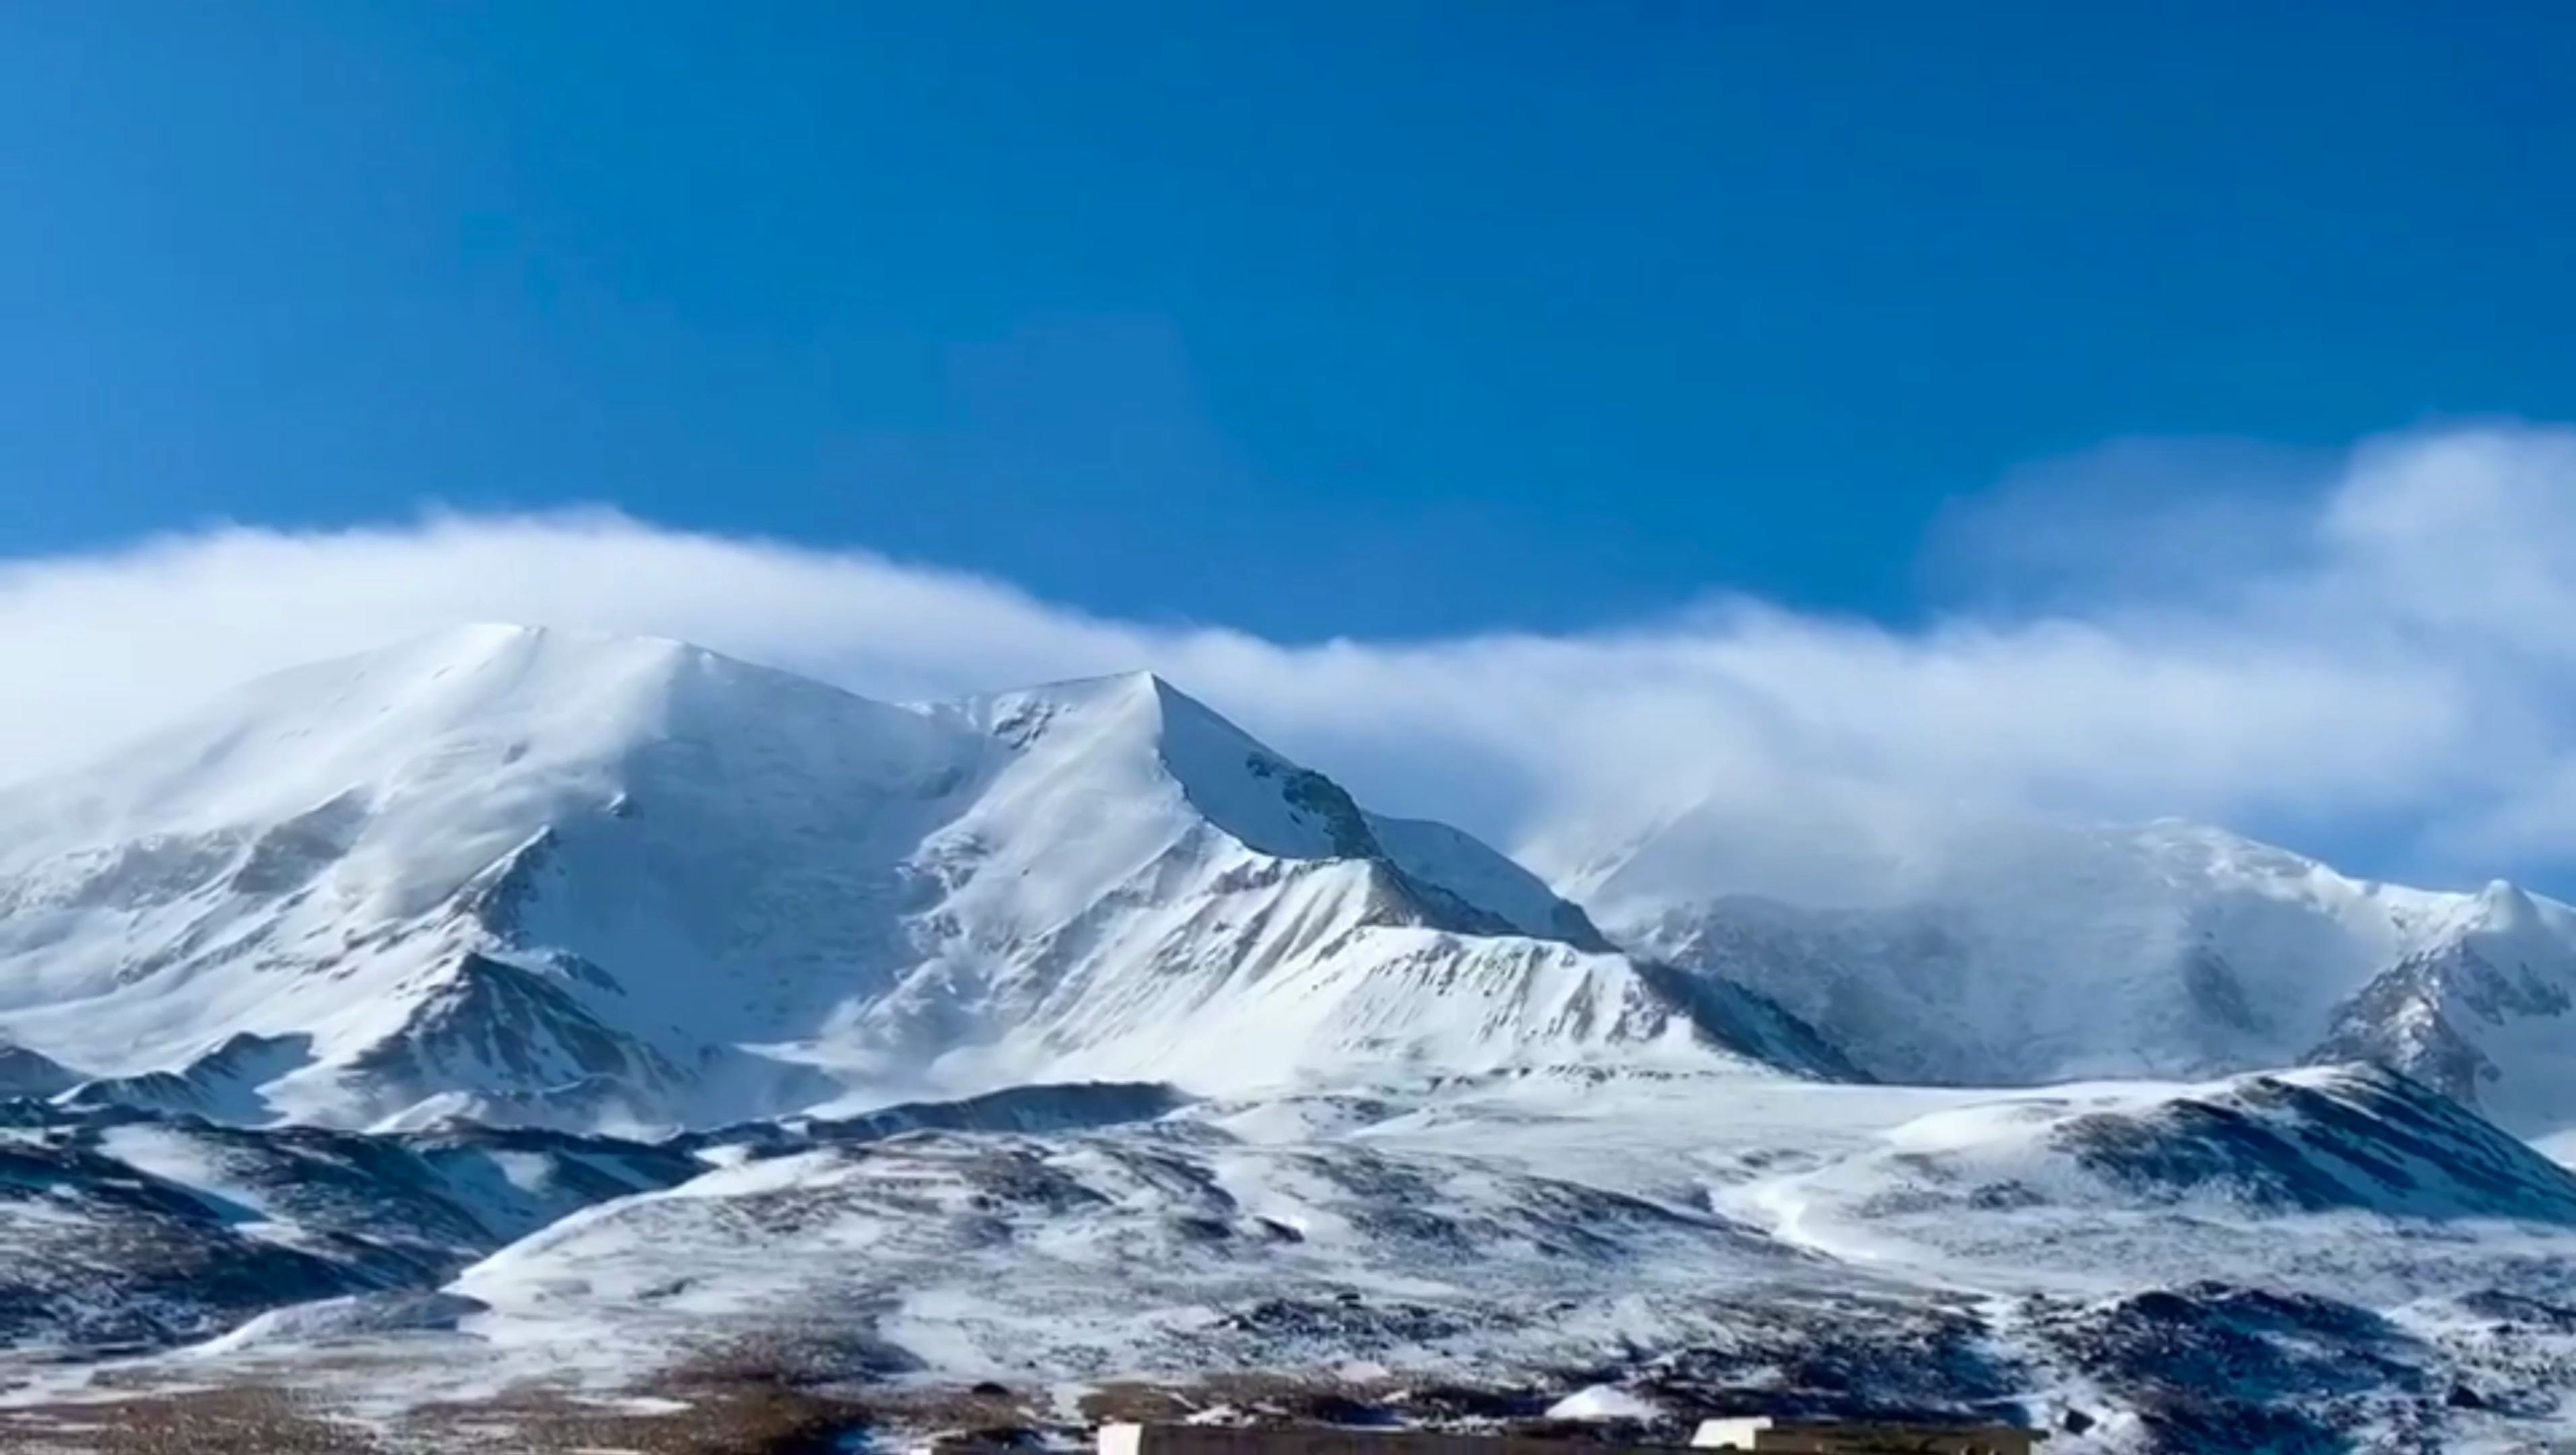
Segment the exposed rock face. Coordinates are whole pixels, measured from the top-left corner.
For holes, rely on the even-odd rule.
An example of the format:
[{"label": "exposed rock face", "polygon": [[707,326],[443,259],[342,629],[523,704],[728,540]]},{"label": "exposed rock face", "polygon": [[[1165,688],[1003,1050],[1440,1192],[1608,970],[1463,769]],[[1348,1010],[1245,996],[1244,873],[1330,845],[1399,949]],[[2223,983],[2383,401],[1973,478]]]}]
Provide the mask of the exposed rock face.
[{"label": "exposed rock face", "polygon": [[2463,939],[2412,955],[2372,980],[2341,1007],[2310,1060],[2370,1060],[2406,1073],[2465,1103],[2476,1104],[2505,1074],[2480,1041],[2500,1031],[2509,1036],[2519,1021],[2563,1021],[2572,1005],[2568,984],[2523,959],[2500,967],[2476,941]]},{"label": "exposed rock face", "polygon": [[250,1130],[124,1107],[85,1110],[19,1102],[11,1119],[18,1131],[0,1147],[0,1223],[10,1230],[0,1255],[0,1343],[98,1348],[210,1337],[268,1310],[317,1300],[431,1291],[475,1259],[592,1203],[679,1183],[704,1169],[684,1153],[606,1139],[468,1127],[391,1137],[306,1128]]},{"label": "exposed rock face", "polygon": [[2421,1084],[2380,1069],[2358,1069],[2326,1076],[2244,1078],[2211,1095],[2180,1097],[2140,1111],[2083,1113],[2052,1128],[2049,1141],[2086,1169],[2148,1198],[2179,1198],[2214,1189],[2255,1205],[2316,1212],[2342,1210],[2516,1220],[2576,1226],[2576,1175]]}]

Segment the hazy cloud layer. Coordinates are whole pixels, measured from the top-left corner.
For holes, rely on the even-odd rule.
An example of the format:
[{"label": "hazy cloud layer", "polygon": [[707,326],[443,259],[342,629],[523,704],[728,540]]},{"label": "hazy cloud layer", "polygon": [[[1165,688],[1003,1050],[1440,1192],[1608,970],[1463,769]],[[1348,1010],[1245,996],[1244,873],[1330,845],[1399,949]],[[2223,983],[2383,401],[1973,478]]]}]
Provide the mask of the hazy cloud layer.
[{"label": "hazy cloud layer", "polygon": [[1659,621],[1584,634],[1284,647],[1238,633],[1103,621],[967,575],[773,543],[673,533],[613,515],[452,518],[346,533],[217,530],[106,553],[0,564],[0,752],[22,775],[50,770],[252,674],[474,620],[509,620],[677,636],[887,697],[914,698],[1149,665],[1384,808],[1445,816],[1498,839],[1571,852],[1642,817],[1707,797],[1742,820],[1747,844],[1795,860],[1802,846],[1887,839],[1963,803],[2134,817],[2174,813],[2279,831],[2328,852],[2353,835],[2437,873],[2540,872],[2576,858],[2576,430],[2488,425],[2389,438],[2261,480],[2195,468],[2195,453],[2116,452],[2117,481],[2078,461],[1952,522],[1974,568],[2045,587],[1959,594],[1972,605],[1917,631],[1803,616],[1723,597]]}]

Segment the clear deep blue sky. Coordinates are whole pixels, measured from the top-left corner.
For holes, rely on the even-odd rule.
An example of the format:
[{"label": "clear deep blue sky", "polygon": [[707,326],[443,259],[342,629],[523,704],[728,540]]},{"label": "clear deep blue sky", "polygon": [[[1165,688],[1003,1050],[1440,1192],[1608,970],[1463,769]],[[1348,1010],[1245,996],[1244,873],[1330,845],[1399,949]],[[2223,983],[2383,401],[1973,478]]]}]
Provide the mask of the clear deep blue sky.
[{"label": "clear deep blue sky", "polygon": [[1287,637],[1596,624],[1727,588],[1889,618],[1918,611],[1917,544],[1942,504],[2024,463],[2123,435],[2216,434],[2316,445],[2455,412],[2576,418],[2576,12],[2535,5],[1298,4],[124,3],[0,7],[0,554],[71,549],[216,519],[316,525],[407,516],[428,501],[478,509],[605,501],[668,524],[793,537],[980,569],[1100,611],[1232,623]]}]

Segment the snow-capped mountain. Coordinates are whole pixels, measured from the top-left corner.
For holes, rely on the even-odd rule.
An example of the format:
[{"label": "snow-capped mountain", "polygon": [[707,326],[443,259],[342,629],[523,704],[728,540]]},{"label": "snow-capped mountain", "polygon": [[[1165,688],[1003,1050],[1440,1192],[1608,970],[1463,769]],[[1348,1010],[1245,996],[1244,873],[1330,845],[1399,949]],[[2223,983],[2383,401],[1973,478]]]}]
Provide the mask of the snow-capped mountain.
[{"label": "snow-capped mountain", "polygon": [[1806,902],[1725,893],[1700,876],[1724,824],[1689,813],[1608,853],[1560,858],[1558,882],[1619,939],[1644,953],[1740,982],[1781,1003],[1881,1079],[1950,1084],[2033,1084],[2093,1077],[2210,1075],[2308,1062],[2381,1061],[2528,1130],[2576,1119],[2576,911],[2500,883],[2474,894],[2439,893],[2352,879],[2308,858],[2177,820],[2130,828],[2021,820],[1980,822],[1903,876],[1895,893],[1815,894]]},{"label": "snow-capped mountain", "polygon": [[1433,1421],[1610,1409],[1678,1432],[1690,1412],[1989,1415],[2052,1424],[2068,1450],[2528,1448],[2576,1403],[2576,1176],[2480,1113],[2537,1128],[2576,1120],[2565,1046],[2576,994],[2576,913],[2505,886],[2454,896],[2354,881],[2302,858],[2194,826],[1987,828],[1910,868],[1902,889],[1806,903],[1711,893],[1702,851],[1726,825],[1692,814],[1562,872],[1615,934],[1535,875],[1452,828],[1381,817],[1152,676],[1097,679],[920,708],[888,706],[670,642],[481,627],[264,681],[79,773],[0,796],[0,1370],[0,1442],[77,1443],[106,1398],[356,1410],[407,1448],[659,1448],[732,1402],[796,1411],[808,1443],[977,1419],[1065,1427],[1074,1387],[1202,1409]]},{"label": "snow-capped mountain", "polygon": [[2576,1009],[2576,912],[2498,881],[2476,896],[2453,903],[2445,917],[2408,947],[2404,955],[2340,1003],[2312,1060],[2370,1060],[2389,1065],[2519,1126],[2562,1126],[2576,1101],[2566,1083]]},{"label": "snow-capped mountain", "polygon": [[92,768],[0,799],[0,1015],[20,1081],[84,1080],[75,1100],[351,1124],[453,1112],[504,1120],[706,1122],[902,1092],[1097,1077],[1168,1080],[1209,1091],[1409,1062],[1456,1070],[1572,1058],[1711,1065],[1746,1055],[1801,1069],[1835,1069],[1832,1052],[1762,998],[1633,961],[1524,870],[1452,829],[1380,818],[1157,679],[1137,674],[920,709],[888,706],[675,643],[490,626],[268,678]]}]

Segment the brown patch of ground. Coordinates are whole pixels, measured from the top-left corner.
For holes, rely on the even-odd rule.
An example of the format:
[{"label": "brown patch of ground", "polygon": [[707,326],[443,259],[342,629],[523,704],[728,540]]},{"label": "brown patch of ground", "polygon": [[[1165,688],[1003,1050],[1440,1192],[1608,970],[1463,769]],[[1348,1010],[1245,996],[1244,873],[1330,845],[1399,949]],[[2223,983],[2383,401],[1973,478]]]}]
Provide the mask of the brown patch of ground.
[{"label": "brown patch of ground", "polygon": [[547,1452],[611,1449],[647,1455],[823,1455],[844,1447],[845,1437],[871,1424],[869,1412],[854,1403],[775,1385],[708,1385],[669,1391],[664,1397],[688,1402],[685,1410],[639,1413],[575,1401],[559,1395],[536,1395],[459,1406],[425,1407],[402,1421],[402,1433],[426,1451],[502,1449]]},{"label": "brown patch of ground", "polygon": [[253,1387],[195,1391],[109,1402],[43,1405],[0,1412],[0,1449],[15,1452],[95,1452],[99,1455],[374,1455],[384,1449],[367,1429],[338,1420],[304,1396],[285,1390]]},{"label": "brown patch of ground", "polygon": [[0,1410],[0,1451],[50,1455],[414,1455],[498,1451],[548,1455],[615,1449],[643,1455],[825,1455],[871,1421],[868,1411],[851,1402],[778,1385],[698,1384],[660,1392],[685,1408],[641,1412],[556,1391],[530,1390],[477,1402],[425,1405],[373,1428],[339,1418],[309,1395],[259,1385]]},{"label": "brown patch of ground", "polygon": [[[499,1451],[544,1455],[613,1450],[641,1455],[829,1455],[863,1432],[888,1445],[947,1434],[962,1447],[1001,1449],[1035,1442],[1083,1444],[1088,1430],[1067,1427],[1042,1392],[995,1385],[924,1387],[895,1383],[850,1384],[829,1378],[834,1362],[790,1346],[727,1344],[614,1396],[537,1383],[489,1397],[423,1404],[369,1425],[336,1414],[327,1385],[311,1393],[253,1381],[211,1389],[155,1389],[137,1382],[101,1380],[91,1388],[103,1397],[0,1411],[0,1452],[61,1455],[429,1455]],[[1125,1382],[1097,1388],[1079,1402],[1080,1422],[1173,1421],[1221,1408],[1228,1423],[1362,1425],[1389,1422],[1557,1433],[1527,1419],[1528,1399],[1500,1391],[1430,1390],[1283,1374],[1248,1373],[1175,1383]],[[619,1399],[669,1401],[676,1409],[637,1408]]]}]

